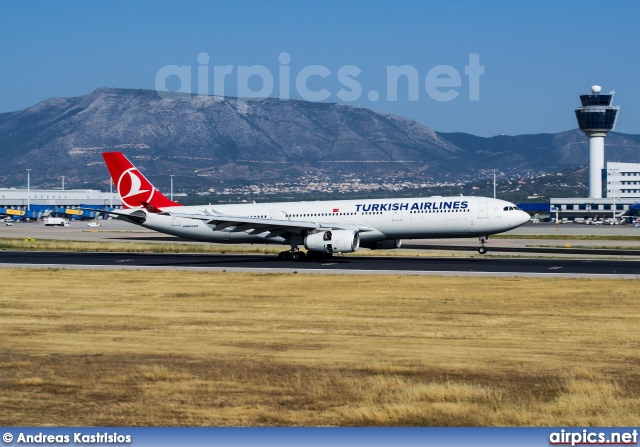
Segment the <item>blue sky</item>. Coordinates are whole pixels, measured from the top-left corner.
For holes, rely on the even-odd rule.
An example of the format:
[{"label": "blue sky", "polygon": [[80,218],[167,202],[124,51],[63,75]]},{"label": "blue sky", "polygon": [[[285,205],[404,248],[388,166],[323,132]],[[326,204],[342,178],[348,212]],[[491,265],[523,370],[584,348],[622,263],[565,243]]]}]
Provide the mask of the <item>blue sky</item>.
[{"label": "blue sky", "polygon": [[[302,98],[296,88],[296,76],[312,65],[325,67],[330,75],[308,77],[306,86],[313,92],[323,89],[331,95],[326,100],[409,117],[438,131],[490,135],[557,132],[577,127],[573,111],[579,104],[578,96],[595,83],[616,92],[615,104],[622,107],[616,131],[640,134],[640,26],[640,3],[634,1],[604,2],[587,1],[475,2],[458,0],[426,2],[325,1],[321,2],[284,1],[168,2],[5,1],[0,2],[0,113],[20,110],[48,98],[84,95],[100,87],[155,89],[158,73],[166,66],[192,67],[191,90],[197,91],[199,53],[207,53],[208,91],[213,94],[214,66],[230,66],[234,69],[225,84],[224,94],[237,96],[239,67],[261,65],[272,74],[275,83],[270,96],[279,97],[280,54],[288,52],[291,98]],[[409,65],[417,75],[417,100],[409,100],[407,78],[399,81],[397,101],[387,97],[387,67]],[[356,66],[360,73],[355,78],[363,93],[343,101],[336,95],[345,86],[336,76],[343,66]],[[470,100],[471,78],[464,73],[472,54],[477,54],[485,73],[477,76],[479,100]],[[430,95],[424,82],[440,82],[443,76],[453,82],[453,87],[435,87],[436,94]],[[177,77],[168,77],[164,85],[172,91],[182,87]],[[254,92],[263,86],[261,78],[255,76],[245,85]],[[458,93],[453,100],[436,100],[438,92]],[[439,72],[441,65],[449,67],[433,81],[427,75]],[[379,92],[379,99],[371,102],[368,92]],[[460,76],[456,83],[451,70]]]}]

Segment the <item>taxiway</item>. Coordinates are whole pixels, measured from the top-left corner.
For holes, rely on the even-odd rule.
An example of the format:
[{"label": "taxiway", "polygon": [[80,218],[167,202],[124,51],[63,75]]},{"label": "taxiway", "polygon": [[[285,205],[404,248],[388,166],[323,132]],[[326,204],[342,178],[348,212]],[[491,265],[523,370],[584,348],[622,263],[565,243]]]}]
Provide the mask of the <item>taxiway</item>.
[{"label": "taxiway", "polygon": [[60,268],[153,269],[221,271],[283,272],[350,274],[405,274],[430,275],[529,276],[603,277],[636,279],[640,277],[640,261],[592,259],[586,260],[554,259],[506,259],[479,257],[473,258],[376,257],[338,256],[328,260],[299,262],[278,261],[276,256],[270,255],[197,254],[115,253],[39,252],[28,251],[19,252],[0,251],[0,266],[7,267]]}]

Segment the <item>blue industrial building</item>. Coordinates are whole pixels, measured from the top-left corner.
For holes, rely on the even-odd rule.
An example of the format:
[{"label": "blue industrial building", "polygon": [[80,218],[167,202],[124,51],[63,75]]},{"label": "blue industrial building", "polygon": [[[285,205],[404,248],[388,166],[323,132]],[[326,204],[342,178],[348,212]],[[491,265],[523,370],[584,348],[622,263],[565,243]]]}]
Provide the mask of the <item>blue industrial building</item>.
[{"label": "blue industrial building", "polygon": [[0,216],[8,217],[15,220],[26,219],[34,220],[46,217],[63,217],[74,220],[81,219],[94,219],[100,217],[98,212],[82,210],[85,208],[90,208],[104,210],[106,214],[108,210],[122,207],[120,196],[116,193],[103,192],[96,190],[56,190],[0,188]]}]

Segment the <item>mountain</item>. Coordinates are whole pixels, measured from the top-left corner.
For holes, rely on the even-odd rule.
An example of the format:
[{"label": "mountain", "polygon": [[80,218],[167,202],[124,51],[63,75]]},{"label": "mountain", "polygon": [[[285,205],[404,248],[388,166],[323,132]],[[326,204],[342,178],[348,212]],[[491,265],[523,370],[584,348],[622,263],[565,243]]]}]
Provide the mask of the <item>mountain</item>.
[{"label": "mountain", "polygon": [[343,105],[272,99],[249,100],[170,94],[168,99],[161,99],[155,91],[112,89],[100,89],[83,97],[50,99],[20,112],[0,114],[0,182],[6,184],[20,182],[26,168],[33,168],[33,177],[51,180],[65,174],[70,182],[82,182],[107,177],[102,162],[101,151],[121,150],[134,159],[149,176],[171,173],[195,178],[194,172],[213,179],[276,180],[301,170],[317,168],[329,171],[384,172],[396,165],[412,164],[417,161],[434,166],[453,166],[452,159],[462,159],[464,155],[459,148],[437,136],[434,131],[413,121],[401,117]]},{"label": "mountain", "polygon": [[[425,180],[468,179],[478,175],[479,171],[494,168],[511,172],[548,172],[587,164],[587,138],[577,130],[562,133],[484,138],[462,133],[440,133],[409,119],[346,105],[273,99],[245,99],[168,94],[160,97],[155,91],[103,88],[81,97],[49,99],[22,111],[0,114],[0,187],[25,185],[27,168],[32,169],[32,185],[47,187],[58,185],[61,175],[71,187],[99,187],[109,180],[100,152],[119,150],[128,155],[152,181],[174,175],[180,177],[180,184],[200,188],[222,183],[272,183],[297,178],[302,172],[311,172],[328,179],[347,174],[374,179],[400,179],[419,178]],[[613,153],[617,159],[631,162],[640,161],[640,136],[612,134],[606,139],[608,155]]]},{"label": "mountain", "polygon": [[[511,167],[522,170],[530,170],[551,172],[588,165],[589,154],[587,137],[578,129],[552,134],[538,134],[514,136],[503,135],[486,138],[463,133],[447,133],[435,132],[441,138],[461,148],[485,166],[494,166],[503,170]],[[640,163],[640,135],[631,135],[612,132],[605,138],[605,160],[633,163]]]}]

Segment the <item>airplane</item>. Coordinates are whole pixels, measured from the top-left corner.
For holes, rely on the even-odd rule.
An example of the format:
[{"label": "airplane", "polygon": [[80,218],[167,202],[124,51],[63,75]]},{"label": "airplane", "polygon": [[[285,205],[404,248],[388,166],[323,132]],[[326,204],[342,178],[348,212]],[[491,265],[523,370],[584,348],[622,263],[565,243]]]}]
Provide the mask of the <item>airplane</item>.
[{"label": "airplane", "polygon": [[[278,259],[298,261],[329,258],[335,253],[356,252],[360,247],[375,250],[401,248],[402,239],[452,238],[479,237],[480,245],[478,252],[484,255],[487,251],[485,245],[490,235],[508,231],[527,223],[531,217],[512,203],[498,199],[468,196],[399,198],[266,203],[248,203],[184,206],[169,199],[159,192],[127,158],[122,152],[103,152],[103,156],[124,208],[108,212],[118,218],[155,231],[192,240],[234,244],[251,243],[288,245],[291,249],[279,252]],[[300,250],[300,245],[307,249],[306,253]]]}]

